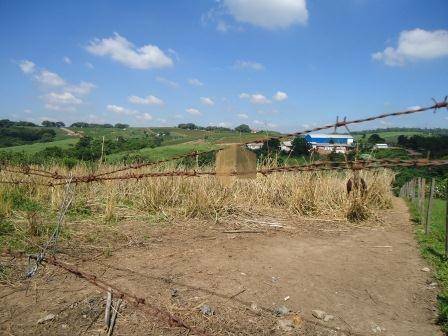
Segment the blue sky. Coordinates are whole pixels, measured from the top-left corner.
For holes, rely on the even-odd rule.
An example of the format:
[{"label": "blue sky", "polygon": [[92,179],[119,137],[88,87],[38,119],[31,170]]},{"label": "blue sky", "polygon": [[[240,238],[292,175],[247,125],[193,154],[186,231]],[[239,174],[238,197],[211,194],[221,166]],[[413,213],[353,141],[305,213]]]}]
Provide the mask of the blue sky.
[{"label": "blue sky", "polygon": [[[163,126],[192,122],[202,125],[235,126],[244,122],[258,129],[268,128],[283,131],[291,131],[335,121],[336,115],[356,118],[431,103],[431,97],[441,98],[448,94],[446,80],[448,73],[448,1],[439,0],[221,0],[107,1],[103,0],[41,1],[0,0],[0,118],[39,122],[43,119],[108,123],[124,122],[137,126]],[[436,114],[429,113],[366,124],[364,128],[401,126],[448,127],[448,111],[440,111]]]}]

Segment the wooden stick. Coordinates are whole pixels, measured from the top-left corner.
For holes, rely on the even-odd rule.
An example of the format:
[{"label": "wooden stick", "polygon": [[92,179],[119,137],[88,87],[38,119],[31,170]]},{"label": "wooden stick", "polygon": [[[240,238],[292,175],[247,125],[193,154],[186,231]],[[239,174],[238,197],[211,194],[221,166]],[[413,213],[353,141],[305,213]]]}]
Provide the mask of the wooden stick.
[{"label": "wooden stick", "polygon": [[110,324],[111,313],[110,308],[111,310],[112,295],[111,288],[109,288],[107,294],[106,306],[105,311],[105,316],[104,321],[107,328],[109,328]]},{"label": "wooden stick", "polygon": [[446,208],[445,225],[445,258],[448,258],[448,181],[447,179],[445,194],[446,193],[445,198],[446,196]]},{"label": "wooden stick", "polygon": [[422,187],[421,193],[422,191],[421,197],[421,201],[420,208],[419,210],[421,223],[423,224],[424,220],[424,207],[426,192],[426,179],[424,178],[422,178]]},{"label": "wooden stick", "polygon": [[223,231],[223,233],[228,233],[232,234],[241,233],[264,233],[267,231],[262,231],[246,230],[232,230],[228,231]]},{"label": "wooden stick", "polygon": [[430,219],[432,204],[433,197],[435,186],[435,178],[432,178],[430,190],[430,193],[427,208],[425,226],[425,234],[428,235],[429,231]]},{"label": "wooden stick", "polygon": [[112,318],[111,316],[110,326],[108,330],[108,332],[107,336],[111,336],[113,334],[114,324],[115,326],[116,317],[120,307],[122,300],[123,299],[119,299],[116,304],[116,307],[113,307]]}]

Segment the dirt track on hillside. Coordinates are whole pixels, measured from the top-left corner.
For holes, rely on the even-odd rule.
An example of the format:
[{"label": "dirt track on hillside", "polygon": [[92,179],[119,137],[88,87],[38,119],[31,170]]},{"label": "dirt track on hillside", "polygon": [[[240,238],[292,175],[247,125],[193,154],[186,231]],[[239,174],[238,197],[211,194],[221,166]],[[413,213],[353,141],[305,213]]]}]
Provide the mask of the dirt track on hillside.
[{"label": "dirt track on hillside", "polygon": [[[137,245],[116,250],[108,257],[85,256],[82,262],[63,254],[60,258],[134,293],[182,318],[192,325],[203,327],[212,335],[396,335],[442,335],[435,323],[437,312],[434,304],[438,286],[431,285],[431,273],[422,271],[426,265],[419,255],[405,205],[402,200],[394,199],[394,209],[382,212],[374,224],[350,225],[343,222],[309,221],[292,222],[284,219],[269,219],[216,224],[195,223],[150,227],[135,223],[124,223],[120,229],[130,235],[150,237]],[[105,294],[95,287],[47,264],[31,282],[17,282],[0,285],[0,333],[6,335],[106,335],[102,325]],[[178,328],[169,328],[165,324],[144,315],[127,303],[120,311],[114,335],[187,335],[186,331]],[[314,318],[311,312],[316,308],[334,316],[333,320],[327,322]],[[285,306],[292,311],[287,317],[278,318],[273,312],[277,306]],[[279,320],[294,320],[292,331],[284,331],[279,325]],[[213,316],[203,316],[199,310],[205,303],[216,311]],[[262,233],[223,233],[235,229],[248,228]],[[37,325],[37,320],[51,313],[56,316],[51,320]],[[272,221],[284,227],[276,229],[265,229]],[[9,264],[23,267],[23,263],[15,260]],[[3,264],[10,262],[3,257]]]}]

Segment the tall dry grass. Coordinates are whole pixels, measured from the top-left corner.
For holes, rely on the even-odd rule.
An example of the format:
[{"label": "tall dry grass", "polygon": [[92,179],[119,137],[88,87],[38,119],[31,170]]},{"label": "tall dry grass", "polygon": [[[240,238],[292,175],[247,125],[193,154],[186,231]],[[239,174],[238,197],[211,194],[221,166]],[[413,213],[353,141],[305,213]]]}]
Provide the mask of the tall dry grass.
[{"label": "tall dry grass", "polygon": [[[365,219],[373,210],[390,207],[392,195],[390,189],[394,174],[389,170],[382,169],[373,171],[361,171],[360,176],[367,182],[367,192],[363,195],[357,192],[347,195],[346,183],[353,173],[349,171],[334,172],[330,171],[317,172],[277,173],[266,176],[259,175],[254,179],[239,179],[229,187],[222,186],[214,176],[189,177],[171,177],[149,178],[138,180],[109,181],[77,185],[72,210],[107,221],[128,217],[136,213],[152,215],[157,214],[177,219],[192,218],[215,219],[231,215],[250,216],[256,214],[282,213],[288,215],[334,218]],[[58,208],[63,196],[63,186],[51,187],[31,185],[20,187],[26,197],[54,211]],[[87,167],[79,165],[70,172],[75,175],[84,175],[90,172]],[[0,204],[0,211],[9,216],[14,210],[9,203]],[[0,196],[11,192],[17,185],[0,185]],[[17,179],[17,176],[1,170],[0,180]],[[63,174],[70,173],[60,166],[51,168]],[[158,170],[172,170],[173,166],[166,165]],[[24,177],[28,179],[43,182],[44,178]],[[143,168],[138,172],[150,172],[150,168]],[[106,171],[112,168],[103,166],[102,170]],[[186,168],[178,167],[181,171]]]}]

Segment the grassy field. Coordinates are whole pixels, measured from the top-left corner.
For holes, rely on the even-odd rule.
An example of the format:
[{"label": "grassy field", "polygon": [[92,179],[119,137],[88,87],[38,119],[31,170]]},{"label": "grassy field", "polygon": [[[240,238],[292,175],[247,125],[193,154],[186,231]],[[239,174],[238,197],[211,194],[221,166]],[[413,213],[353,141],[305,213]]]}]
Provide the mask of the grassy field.
[{"label": "grassy field", "polygon": [[144,148],[140,150],[136,151],[128,152],[123,152],[115,154],[109,155],[105,158],[108,163],[117,163],[122,161],[123,157],[131,153],[135,154],[139,154],[144,159],[152,161],[156,161],[165,159],[173,157],[179,155],[190,153],[194,151],[202,152],[218,148],[221,146],[209,143],[197,143],[183,143],[164,146],[152,148]]},{"label": "grassy field", "polygon": [[445,252],[445,227],[446,205],[446,201],[441,199],[435,199],[433,204],[432,213],[430,219],[430,231],[428,235],[425,235],[423,226],[421,224],[421,217],[418,212],[418,207],[414,204],[410,205],[413,220],[419,224],[416,228],[416,232],[417,238],[420,244],[421,252],[424,258],[428,260],[435,270],[435,276],[439,283],[440,287],[440,292],[438,296],[439,310],[439,322],[442,326],[444,332],[448,333],[448,264],[447,260],[444,256]]},{"label": "grassy field", "polygon": [[64,138],[66,139],[49,142],[39,143],[9,147],[1,148],[0,150],[4,151],[17,152],[23,152],[27,154],[33,154],[42,150],[48,147],[56,146],[64,149],[68,148],[76,143],[80,138]]}]

